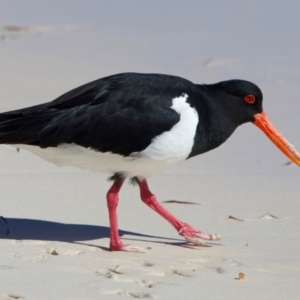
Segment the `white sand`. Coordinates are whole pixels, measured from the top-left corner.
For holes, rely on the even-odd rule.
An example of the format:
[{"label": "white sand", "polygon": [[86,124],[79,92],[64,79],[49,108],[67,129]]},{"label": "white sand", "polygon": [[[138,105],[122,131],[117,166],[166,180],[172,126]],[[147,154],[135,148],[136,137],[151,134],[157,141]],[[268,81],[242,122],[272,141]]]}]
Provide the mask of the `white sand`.
[{"label": "white sand", "polygon": [[[0,146],[0,157],[1,215],[7,219],[11,233],[5,236],[6,224],[0,219],[0,299],[118,299],[122,298],[183,299],[299,299],[300,243],[299,169],[294,165],[285,166],[287,160],[264,136],[259,130],[250,124],[240,127],[225,144],[216,150],[187,162],[170,171],[150,179],[149,185],[160,201],[175,200],[196,202],[201,205],[165,204],[174,214],[194,227],[207,232],[222,234],[223,239],[209,247],[191,247],[160,217],[140,202],[137,188],[125,185],[121,193],[119,212],[120,231],[124,242],[151,248],[147,254],[138,254],[108,251],[108,217],[105,198],[109,185],[106,181],[106,175],[66,168],[58,168],[23,150],[18,153],[13,147]],[[70,39],[52,36],[38,38],[31,36],[25,38],[2,42],[0,50],[0,110],[3,111],[47,101],[84,82],[118,71],[143,69],[143,65],[135,65],[130,69],[125,63],[119,68],[105,64],[101,70],[97,64],[93,67],[93,57],[87,57],[82,53],[81,59],[69,58],[66,45],[74,46],[74,35]],[[266,84],[262,87],[266,94],[265,101],[266,112],[275,125],[299,150],[300,146],[299,93],[297,86],[274,86]],[[55,42],[65,50],[60,55],[58,51],[44,49]],[[245,274],[245,280],[237,280],[239,272]],[[244,221],[228,219],[229,214]],[[93,45],[93,37],[87,36],[87,40]],[[186,70],[180,75],[189,76],[190,72]],[[200,77],[199,82],[206,81]]]}]

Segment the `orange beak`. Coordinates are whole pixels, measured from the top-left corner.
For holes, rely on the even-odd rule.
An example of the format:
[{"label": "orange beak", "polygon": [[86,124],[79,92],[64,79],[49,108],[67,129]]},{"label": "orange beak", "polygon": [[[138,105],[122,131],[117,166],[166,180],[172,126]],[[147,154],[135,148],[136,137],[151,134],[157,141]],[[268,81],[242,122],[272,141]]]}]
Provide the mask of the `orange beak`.
[{"label": "orange beak", "polygon": [[293,145],[292,145],[277,131],[264,112],[262,112],[262,113],[254,115],[254,120],[255,118],[254,124],[260,128],[270,139],[289,159],[297,165],[300,166],[300,155],[296,150]]}]

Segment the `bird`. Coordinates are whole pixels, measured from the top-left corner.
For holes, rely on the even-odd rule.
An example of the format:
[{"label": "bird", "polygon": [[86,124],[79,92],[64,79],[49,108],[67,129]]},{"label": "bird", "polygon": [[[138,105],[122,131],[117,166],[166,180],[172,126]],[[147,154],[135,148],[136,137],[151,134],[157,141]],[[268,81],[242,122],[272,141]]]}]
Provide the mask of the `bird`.
[{"label": "bird", "polygon": [[233,79],[211,84],[196,84],[189,80],[173,75],[128,72],[107,76],[80,86],[47,103],[7,112],[0,113],[0,144],[6,144],[27,150],[59,166],[71,166],[83,169],[108,173],[112,185],[106,195],[110,228],[110,251],[144,252],[143,248],[123,243],[119,237],[117,210],[120,190],[126,178],[139,187],[141,200],[170,223],[187,242],[199,246],[207,246],[206,241],[219,241],[222,235],[205,233],[178,219],[157,201],[156,197],[150,190],[147,182],[148,178],[186,160],[214,149],[222,144],[228,139],[238,126],[250,122],[262,130],[269,138],[291,161],[300,167],[300,155],[296,150],[274,127],[262,108],[263,94],[259,87],[253,83],[245,80]]}]

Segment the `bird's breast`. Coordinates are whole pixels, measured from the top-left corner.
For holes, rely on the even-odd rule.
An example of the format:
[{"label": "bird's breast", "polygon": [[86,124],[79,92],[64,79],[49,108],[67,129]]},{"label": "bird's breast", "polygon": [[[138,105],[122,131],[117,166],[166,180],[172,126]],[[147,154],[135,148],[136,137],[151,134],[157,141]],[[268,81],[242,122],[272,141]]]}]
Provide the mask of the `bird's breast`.
[{"label": "bird's breast", "polygon": [[169,163],[176,163],[186,159],[192,150],[194,144],[194,140],[199,119],[198,114],[195,108],[191,107],[187,101],[188,95],[184,94],[181,96],[173,99],[171,108],[177,112],[180,116],[180,121],[174,125],[171,129],[154,138],[149,146],[141,152],[132,153],[131,156],[136,157],[146,157],[158,161]]}]

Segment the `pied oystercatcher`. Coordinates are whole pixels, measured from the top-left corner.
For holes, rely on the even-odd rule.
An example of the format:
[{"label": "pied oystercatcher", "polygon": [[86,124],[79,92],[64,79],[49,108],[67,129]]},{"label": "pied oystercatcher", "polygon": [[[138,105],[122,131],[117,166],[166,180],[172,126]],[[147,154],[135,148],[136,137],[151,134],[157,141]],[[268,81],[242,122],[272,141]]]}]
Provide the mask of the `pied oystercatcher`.
[{"label": "pied oystercatcher", "polygon": [[300,166],[300,156],[292,145],[288,143],[269,121],[262,108],[263,95],[260,89],[253,83],[242,80],[230,80],[212,84],[195,84],[181,77],[159,74],[124,73],[106,77],[83,85],[64,94],[51,102],[18,110],[0,113],[0,144],[11,144],[30,151],[39,156],[60,166],[73,166],[90,170],[110,173],[113,183],[106,196],[110,223],[110,250],[141,251],[138,247],[123,244],[119,238],[117,216],[118,194],[126,177],[138,184],[142,201],[168,221],[187,241],[196,245],[205,245],[204,240],[216,241],[222,237],[218,234],[206,234],[177,219],[162,206],[148,188],[147,178],[180,162],[213,149],[225,142],[238,126],[247,122],[251,122],[258,126],[289,159]]}]

